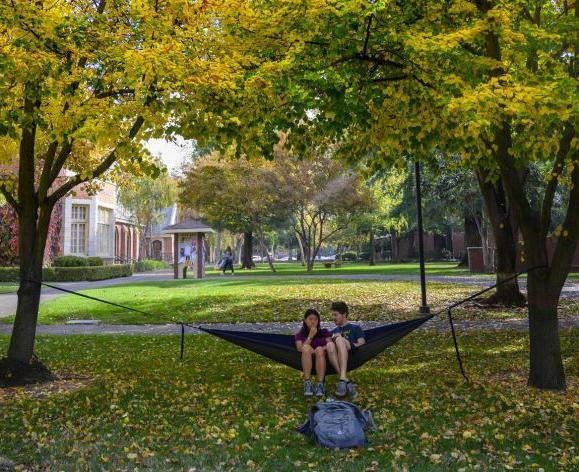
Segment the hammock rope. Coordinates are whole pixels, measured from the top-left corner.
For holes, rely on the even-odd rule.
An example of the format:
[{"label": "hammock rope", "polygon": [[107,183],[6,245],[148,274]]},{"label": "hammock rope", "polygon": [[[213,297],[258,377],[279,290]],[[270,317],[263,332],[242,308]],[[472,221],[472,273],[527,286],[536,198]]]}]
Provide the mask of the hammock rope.
[{"label": "hammock rope", "polygon": [[[301,370],[299,351],[295,350],[294,335],[213,329],[180,321],[176,321],[169,315],[161,312],[153,313],[77,292],[44,282],[24,279],[22,281],[36,284],[88,299],[149,316],[155,316],[162,315],[181,328],[180,360],[184,360],[185,342],[185,326],[192,328],[218,337],[293,368]],[[349,371],[358,368],[393,344],[431,319],[446,311],[453,342],[458,366],[462,376],[469,381],[464,368],[452,315],[453,309],[476,298],[485,293],[518,277],[523,274],[539,269],[547,268],[542,264],[517,273],[444,308],[432,314],[411,320],[388,324],[375,328],[364,330],[367,340],[366,344],[354,349],[349,358]],[[333,369],[329,365],[328,374],[333,373]]]}]

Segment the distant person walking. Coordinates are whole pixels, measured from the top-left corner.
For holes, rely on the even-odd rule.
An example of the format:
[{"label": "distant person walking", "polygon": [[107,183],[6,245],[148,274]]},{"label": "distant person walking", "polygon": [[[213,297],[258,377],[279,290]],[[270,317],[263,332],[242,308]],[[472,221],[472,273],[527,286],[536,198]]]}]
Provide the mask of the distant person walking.
[{"label": "distant person walking", "polygon": [[234,261],[232,249],[228,246],[225,251],[223,258],[222,265],[223,275],[225,275],[226,271],[229,270],[231,271],[231,275],[234,275],[234,268],[233,261]]}]

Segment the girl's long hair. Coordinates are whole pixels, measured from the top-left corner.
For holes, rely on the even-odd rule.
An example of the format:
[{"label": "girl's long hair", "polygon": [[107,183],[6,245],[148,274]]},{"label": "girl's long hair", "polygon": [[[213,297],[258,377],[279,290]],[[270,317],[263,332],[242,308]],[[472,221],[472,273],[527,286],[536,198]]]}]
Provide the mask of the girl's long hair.
[{"label": "girl's long hair", "polygon": [[316,336],[320,336],[321,324],[321,320],[319,312],[315,309],[314,308],[311,308],[307,309],[304,315],[303,321],[303,325],[301,329],[301,332],[306,336],[308,336],[310,328],[307,325],[305,321],[309,315],[315,315],[317,318],[317,327],[316,325],[317,331]]}]

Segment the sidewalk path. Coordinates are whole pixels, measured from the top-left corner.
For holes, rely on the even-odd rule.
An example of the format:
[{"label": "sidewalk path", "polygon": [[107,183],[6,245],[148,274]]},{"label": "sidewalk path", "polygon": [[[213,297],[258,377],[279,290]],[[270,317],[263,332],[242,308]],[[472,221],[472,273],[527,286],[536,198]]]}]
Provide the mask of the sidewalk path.
[{"label": "sidewalk path", "polygon": [[[74,291],[100,288],[124,284],[173,280],[173,270],[164,270],[155,272],[137,273],[130,277],[126,277],[92,282],[75,282],[55,283],[53,284]],[[308,274],[300,275],[245,275],[237,278],[242,280],[249,279],[317,279],[360,280],[407,281],[419,281],[419,275],[385,274],[330,274],[326,275]],[[496,279],[488,277],[466,276],[453,276],[427,275],[427,282],[438,282],[463,284],[481,287],[491,286]],[[16,311],[17,297],[16,293],[0,294],[0,318],[8,316]],[[579,281],[570,281],[565,284],[561,296],[565,298],[579,299]],[[67,294],[50,288],[42,287],[41,303]],[[519,282],[522,290],[526,289],[526,278],[521,278]],[[222,276],[209,276],[204,280],[223,280]]]},{"label": "sidewalk path", "polygon": [[[38,325],[37,334],[66,335],[175,335],[180,334],[180,325],[174,324],[150,325],[121,325],[98,324],[94,325]],[[237,323],[233,324],[227,323],[199,323],[200,326],[205,326],[217,329],[224,329],[242,331],[277,333],[295,333],[301,326],[300,322],[270,322],[268,323]],[[528,327],[527,317],[518,319],[496,320],[455,320],[454,324],[457,331],[472,330],[526,331]],[[445,331],[449,329],[447,319],[443,316],[432,319],[419,328],[419,330],[430,331]],[[579,316],[560,317],[560,329],[579,329]],[[360,324],[367,329],[386,324],[380,321],[367,321]],[[0,334],[11,334],[12,325],[0,325]],[[201,334],[199,330],[186,326],[186,334]]]}]

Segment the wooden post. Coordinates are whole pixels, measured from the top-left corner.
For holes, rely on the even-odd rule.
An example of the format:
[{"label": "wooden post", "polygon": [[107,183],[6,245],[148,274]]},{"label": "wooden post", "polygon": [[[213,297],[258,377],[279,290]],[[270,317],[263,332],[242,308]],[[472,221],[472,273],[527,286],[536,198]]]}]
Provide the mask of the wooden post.
[{"label": "wooden post", "polygon": [[197,233],[197,278],[199,279],[203,278],[203,243],[204,233]]},{"label": "wooden post", "polygon": [[179,237],[178,233],[174,233],[173,236],[173,242],[174,248],[173,246],[174,254],[174,279],[178,279],[179,277],[179,244],[178,237]]}]

